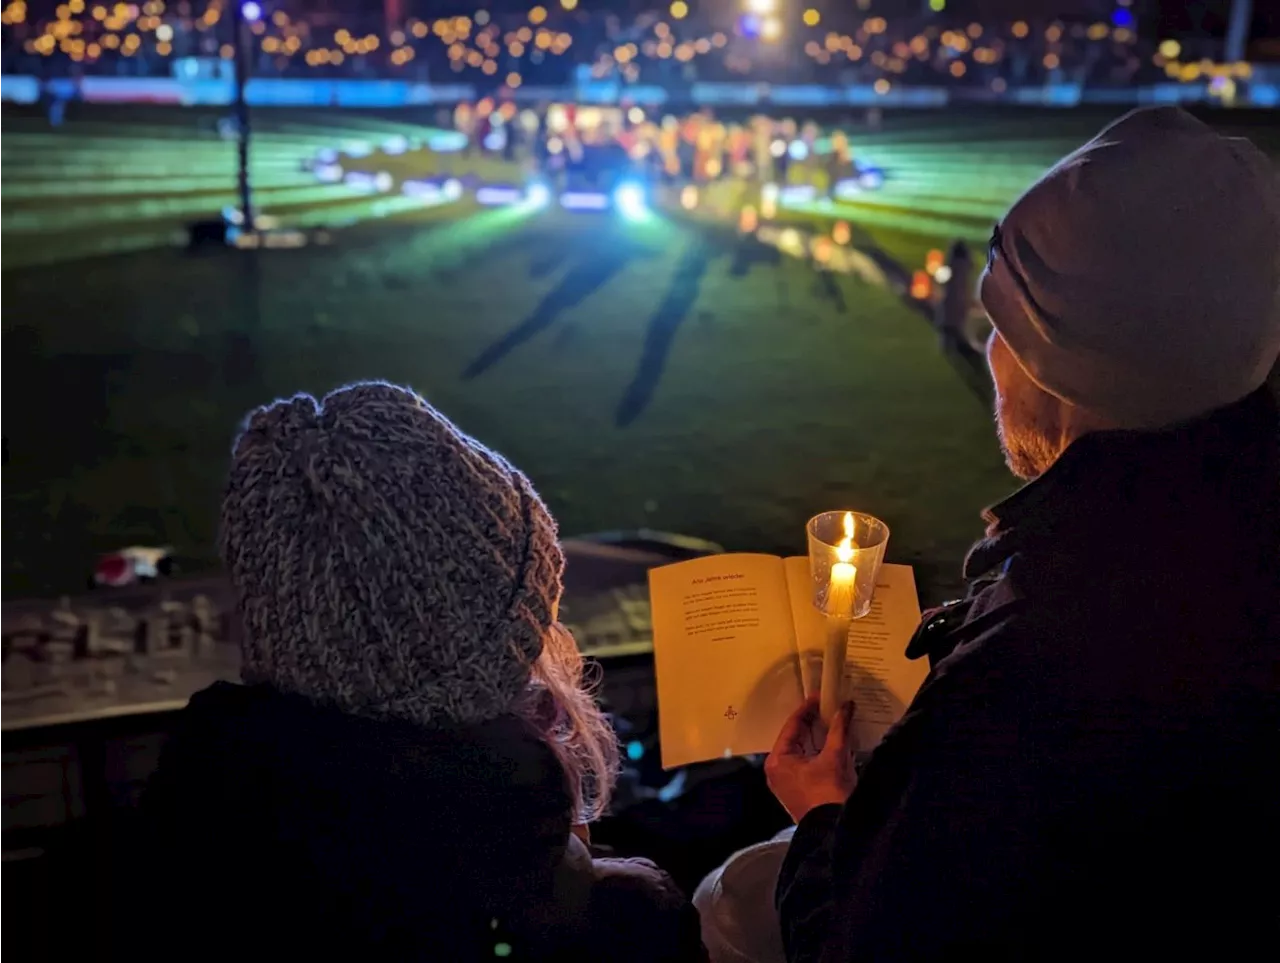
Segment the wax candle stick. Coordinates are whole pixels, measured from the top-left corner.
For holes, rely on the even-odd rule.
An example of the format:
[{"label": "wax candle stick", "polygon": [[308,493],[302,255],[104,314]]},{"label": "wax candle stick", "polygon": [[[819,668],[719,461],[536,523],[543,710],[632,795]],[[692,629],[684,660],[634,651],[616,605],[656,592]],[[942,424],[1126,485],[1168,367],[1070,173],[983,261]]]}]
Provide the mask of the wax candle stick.
[{"label": "wax candle stick", "polygon": [[854,521],[852,513],[846,513],[844,520],[845,536],[836,548],[837,562],[832,565],[826,601],[827,632],[822,671],[820,697],[820,713],[824,721],[831,721],[843,701],[843,684],[848,636],[855,607],[857,568],[852,562],[854,555],[853,541],[854,533]]}]

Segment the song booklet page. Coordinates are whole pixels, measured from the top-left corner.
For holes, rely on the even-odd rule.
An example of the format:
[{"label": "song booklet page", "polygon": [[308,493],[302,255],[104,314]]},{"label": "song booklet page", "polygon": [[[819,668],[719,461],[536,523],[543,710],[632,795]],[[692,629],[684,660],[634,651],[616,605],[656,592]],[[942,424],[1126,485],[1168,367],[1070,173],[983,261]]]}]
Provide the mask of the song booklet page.
[{"label": "song booklet page", "polygon": [[[819,692],[826,629],[824,615],[813,606],[808,557],[783,558],[760,554],[727,554],[705,557],[650,570],[649,576],[658,696],[662,765],[667,768],[718,758],[769,752],[786,718],[810,695]],[[928,672],[927,660],[907,660],[904,652],[921,616],[911,567],[886,563],[881,567],[870,613],[851,624],[846,653],[844,697],[855,702],[855,747],[869,751],[905,711]]]}]

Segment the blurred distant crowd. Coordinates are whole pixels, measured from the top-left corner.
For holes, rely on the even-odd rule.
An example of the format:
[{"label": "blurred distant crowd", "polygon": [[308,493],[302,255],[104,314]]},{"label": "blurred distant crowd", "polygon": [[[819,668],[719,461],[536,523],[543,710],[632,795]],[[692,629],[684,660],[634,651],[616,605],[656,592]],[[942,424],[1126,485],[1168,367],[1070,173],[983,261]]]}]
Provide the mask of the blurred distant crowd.
[{"label": "blurred distant crowd", "polygon": [[[601,158],[601,162],[644,174],[649,183],[705,184],[726,177],[781,184],[810,184],[831,197],[839,184],[847,194],[878,188],[883,172],[855,160],[848,135],[841,129],[827,129],[815,123],[757,115],[742,122],[725,122],[708,111],[661,116],[638,107],[587,106],[553,103],[539,110],[518,110],[513,103],[484,98],[478,104],[460,103],[449,115],[442,111],[439,121],[466,135],[469,151],[500,155],[509,160],[528,162],[532,168],[548,175],[582,163],[588,153]],[[865,125],[873,128],[878,119],[872,110],[865,119]]]},{"label": "blurred distant crowd", "polygon": [[[973,88],[998,94],[1009,87],[1057,82],[1099,86],[1200,79],[1212,66],[1242,80],[1248,65],[1214,65],[1214,40],[1201,47],[1143,37],[1123,2],[1110,21],[962,23],[941,13],[889,20],[856,9],[823,12],[790,3],[773,15],[716,16],[685,0],[633,16],[588,8],[592,0],[555,0],[510,14],[477,9],[468,14],[388,23],[382,11],[307,10],[305,4],[244,2],[243,42],[251,75],[269,77],[397,77],[417,81],[465,81],[484,91],[596,81],[677,89],[698,82],[869,84],[884,92],[895,84]],[[3,13],[3,72],[53,76],[228,76],[235,51],[231,0],[150,0],[128,4],[70,0],[55,4],[7,0]],[[775,0],[756,0],[753,6],[773,10]]]}]

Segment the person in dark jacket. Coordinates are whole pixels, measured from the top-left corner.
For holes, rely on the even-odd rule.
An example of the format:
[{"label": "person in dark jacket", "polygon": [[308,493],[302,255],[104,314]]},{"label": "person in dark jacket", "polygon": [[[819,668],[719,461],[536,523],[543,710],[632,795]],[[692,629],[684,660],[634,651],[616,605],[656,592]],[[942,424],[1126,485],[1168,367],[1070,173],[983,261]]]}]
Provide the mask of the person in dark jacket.
[{"label": "person in dark jacket", "polygon": [[941,284],[942,291],[935,307],[935,326],[938,332],[940,347],[946,353],[971,351],[966,328],[973,294],[973,263],[969,248],[963,239],[956,239],[950,247],[946,265],[946,280]]},{"label": "person in dark jacket", "polygon": [[931,659],[931,673],[906,714],[855,775],[841,726],[826,734],[806,710],[790,720],[766,766],[770,784],[798,823],[775,890],[790,961],[1241,958],[1275,946],[1280,666],[1280,418],[1264,381],[1280,350],[1280,199],[1274,167],[1247,142],[1225,139],[1178,109],[1162,108],[1129,114],[1051,170],[1015,204],[997,229],[980,295],[995,328],[989,347],[1001,440],[1012,470],[1030,483],[987,513],[988,531],[965,561],[976,588],[969,599],[927,614],[908,653]]},{"label": "person in dark jacket", "polygon": [[662,872],[644,860],[592,859],[585,826],[608,805],[617,765],[615,736],[583,683],[583,661],[573,640],[556,622],[563,563],[553,520],[525,477],[503,459],[462,433],[413,392],[373,382],[340,389],[319,402],[303,394],[253,412],[237,441],[222,513],[221,550],[243,616],[243,685],[220,683],[194,696],[143,797],[143,880],[150,920],[137,955],[185,959],[534,960],[561,961],[702,959],[696,912]]}]

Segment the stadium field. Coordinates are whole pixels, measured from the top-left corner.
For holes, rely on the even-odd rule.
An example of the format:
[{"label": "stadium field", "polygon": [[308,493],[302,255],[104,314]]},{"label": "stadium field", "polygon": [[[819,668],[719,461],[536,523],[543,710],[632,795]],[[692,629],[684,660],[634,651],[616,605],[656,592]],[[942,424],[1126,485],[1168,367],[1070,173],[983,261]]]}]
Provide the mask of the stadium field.
[{"label": "stadium field", "polygon": [[[956,591],[960,557],[981,528],[977,510],[1013,488],[996,449],[988,403],[938,352],[925,317],[887,289],[826,272],[716,226],[657,210],[642,223],[550,210],[402,205],[316,182],[300,162],[335,141],[420,128],[396,118],[330,113],[259,118],[254,173],[262,208],[296,224],[352,223],[325,244],[293,250],[191,254],[166,246],[176,227],[234,202],[231,145],[217,137],[212,114],[73,110],[65,127],[52,131],[35,114],[5,113],[3,132],[3,297],[6,596],[67,591],[81,586],[95,553],[128,544],[170,544],[197,569],[212,564],[218,494],[236,419],[252,405],[297,390],[320,392],[352,379],[376,377],[412,384],[472,433],[503,451],[532,476],[567,533],[645,527],[703,536],[740,550],[802,552],[804,519],[816,511],[849,505],[877,514],[891,525],[890,558],[915,564],[927,599]],[[989,159],[1019,157],[978,177],[958,142],[918,116],[864,138],[877,163],[900,164],[901,180],[840,210],[796,211],[816,223],[847,217],[870,241],[905,263],[955,236],[984,236],[994,216],[1040,168],[1098,124],[1062,114],[1009,137],[1022,148],[996,148],[999,119],[968,134]]]}]

